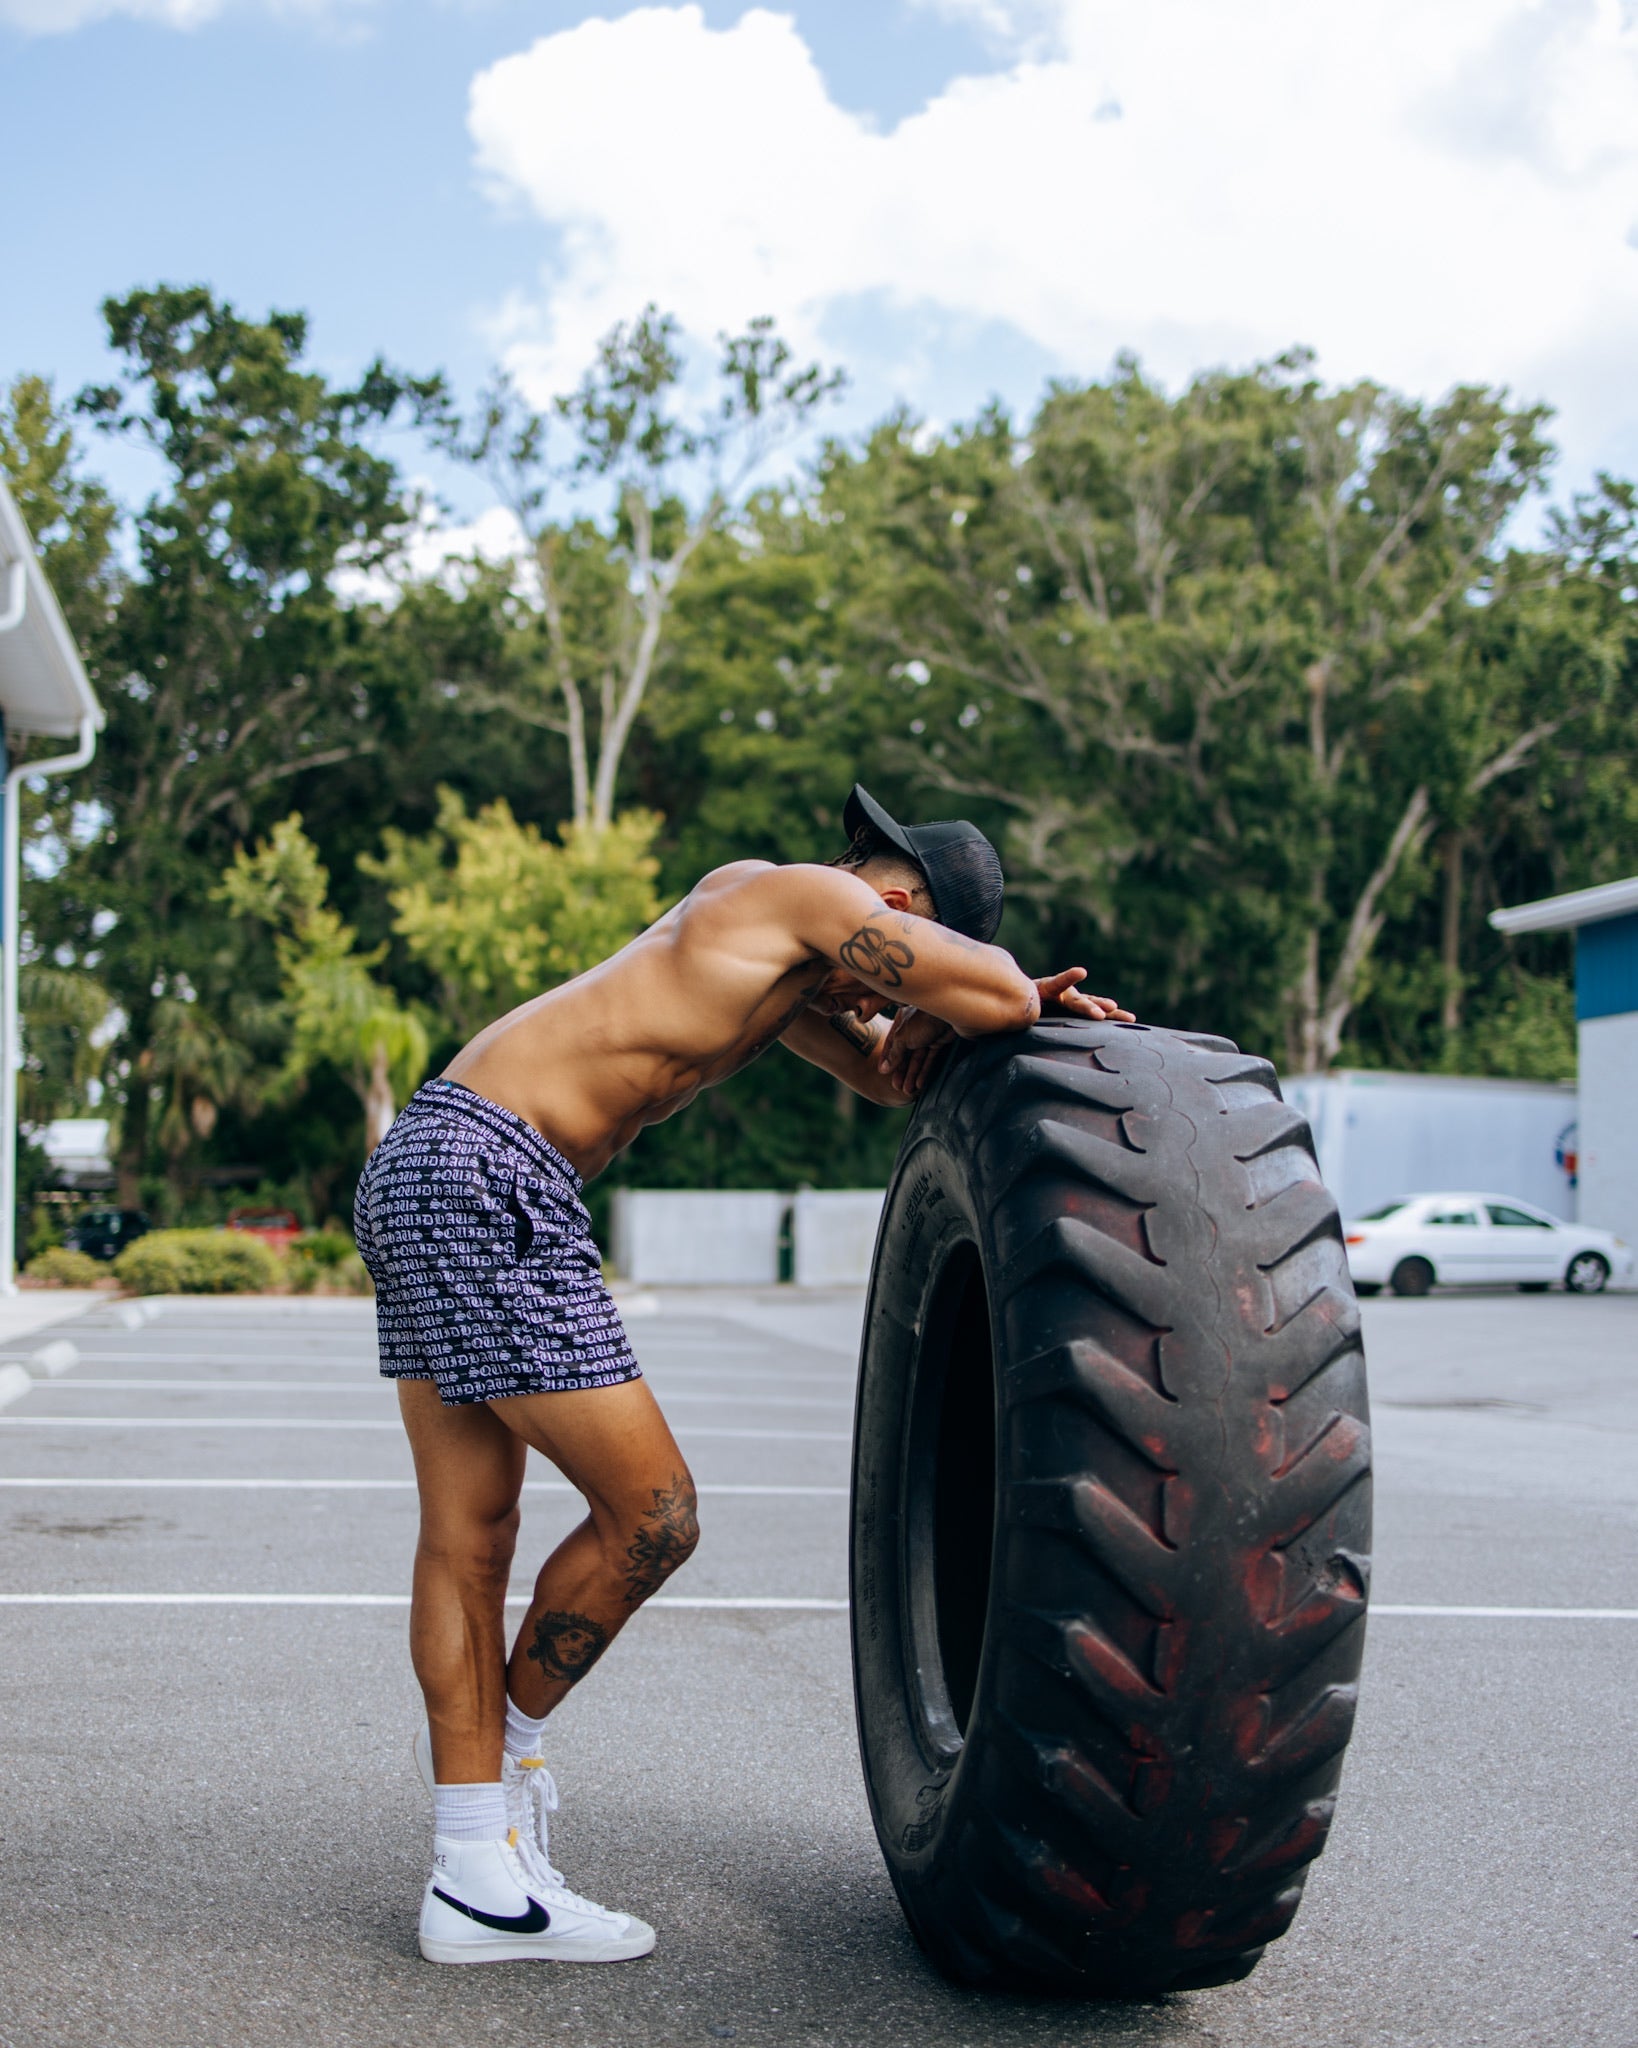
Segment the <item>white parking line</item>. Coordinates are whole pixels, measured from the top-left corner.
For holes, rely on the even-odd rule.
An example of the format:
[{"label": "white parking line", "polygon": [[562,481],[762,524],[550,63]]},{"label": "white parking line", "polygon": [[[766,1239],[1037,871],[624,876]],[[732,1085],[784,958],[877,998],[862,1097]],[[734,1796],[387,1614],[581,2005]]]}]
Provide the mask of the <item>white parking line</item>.
[{"label": "white parking line", "polygon": [[[0,1489],[102,1491],[139,1490],[414,1491],[416,1482],[409,1478],[395,1479],[244,1477],[151,1477],[105,1478],[34,1476],[0,1476]],[[696,1483],[696,1491],[702,1496],[793,1497],[848,1498],[849,1487],[836,1485]],[[579,1495],[579,1490],[565,1481],[524,1481],[523,1493]]]},{"label": "white parking line", "polygon": [[[108,1606],[409,1607],[409,1594],[177,1592],[171,1593],[67,1592],[0,1594],[0,1606]],[[1638,1622],[1638,1608],[1580,1608],[1399,1605],[1376,1608],[1378,1615],[1456,1618],[1582,1620]],[[706,1596],[660,1595],[645,1603],[647,1607],[710,1610],[842,1612],[849,1606],[846,1599],[797,1596]],[[528,1607],[532,1595],[509,1596],[507,1607]]]},{"label": "white parking line", "polygon": [[[409,1594],[364,1594],[188,1593],[114,1593],[0,1594],[0,1606],[162,1606],[408,1608]],[[745,1611],[795,1611],[846,1612],[849,1604],[845,1599],[798,1597],[657,1595],[644,1604],[649,1608]],[[528,1608],[532,1594],[508,1597],[507,1607]]]},{"label": "white parking line", "polygon": [[87,1390],[108,1391],[176,1391],[314,1393],[326,1395],[376,1393],[387,1384],[380,1377],[362,1375],[348,1382],[263,1379],[113,1377],[74,1377],[40,1383],[53,1392],[73,1393]]},{"label": "white parking line", "polygon": [[391,1431],[403,1434],[403,1424],[399,1418],[318,1417],[174,1416],[135,1415],[127,1416],[10,1415],[0,1415],[0,1426],[7,1428],[112,1429],[148,1428],[176,1430],[190,1428],[321,1430],[329,1431]]},{"label": "white parking line", "polygon": [[1638,1621],[1638,1608],[1592,1608],[1408,1604],[1372,1604],[1369,1609],[1370,1617],[1425,1617],[1448,1618]]},{"label": "white parking line", "polygon": [[[233,1429],[355,1431],[390,1431],[402,1435],[403,1425],[399,1418],[318,1417],[172,1416],[107,1416],[15,1415],[0,1413],[0,1429],[29,1427],[71,1429]],[[681,1423],[676,1433],[684,1436],[772,1441],[852,1442],[851,1432],[840,1432],[722,1427]]]},{"label": "white parking line", "polygon": [[[153,1352],[117,1352],[101,1353],[81,1350],[79,1364],[157,1366],[197,1364],[216,1365],[220,1362],[223,1347],[216,1346],[196,1353],[179,1352],[173,1349]],[[291,1365],[313,1367],[336,1357],[338,1365],[347,1369],[373,1372],[376,1367],[376,1354],[373,1344],[367,1349],[361,1347],[351,1354],[338,1357],[336,1347],[313,1353],[257,1355],[254,1351],[236,1347],[251,1362],[264,1366]]]},{"label": "white parking line", "polygon": [[[676,1362],[659,1352],[648,1360],[639,1360],[646,1374],[667,1383],[685,1381],[722,1379],[736,1386],[748,1378],[786,1388],[804,1385],[817,1388],[836,1387],[838,1399],[850,1398],[857,1376],[852,1369],[830,1373],[769,1367],[764,1354],[748,1355],[744,1361],[705,1367]],[[245,1363],[264,1369],[284,1367],[333,1370],[334,1378],[322,1382],[268,1381],[273,1388],[308,1386],[314,1391],[329,1390],[356,1375],[356,1384],[374,1384],[381,1380],[375,1352],[348,1355],[320,1354],[290,1356],[243,1354]],[[191,1366],[221,1367],[220,1347],[195,1354],[170,1352],[147,1354],[115,1353],[80,1353],[80,1364],[169,1369]],[[70,1369],[70,1376],[59,1382],[66,1386],[161,1386],[170,1382],[121,1377],[88,1377]],[[11,1365],[26,1367],[29,1359],[0,1360],[0,1371]],[[703,1394],[695,1398],[741,1399],[737,1393]],[[212,1385],[217,1381],[203,1377],[183,1384]],[[220,1383],[232,1387],[252,1383],[234,1379]]]},{"label": "white parking line", "polygon": [[[388,1383],[378,1378],[363,1378],[351,1383],[246,1379],[77,1377],[49,1382],[50,1392],[117,1391],[308,1393],[327,1395],[379,1394]],[[825,1409],[852,1405],[848,1396],[791,1396],[778,1394],[703,1392],[659,1386],[667,1401]]]}]

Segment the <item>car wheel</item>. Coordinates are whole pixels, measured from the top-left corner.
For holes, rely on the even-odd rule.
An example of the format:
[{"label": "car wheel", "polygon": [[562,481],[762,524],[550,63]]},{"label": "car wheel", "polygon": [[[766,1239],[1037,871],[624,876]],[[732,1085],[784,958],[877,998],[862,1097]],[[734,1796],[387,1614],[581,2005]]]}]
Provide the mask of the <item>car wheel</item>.
[{"label": "car wheel", "polygon": [[1394,1295],[1402,1297],[1424,1297],[1430,1292],[1435,1280],[1434,1268],[1425,1258],[1411,1257],[1400,1262],[1392,1274],[1390,1284]]},{"label": "car wheel", "polygon": [[1604,1290],[1610,1275],[1610,1264],[1597,1252],[1585,1251],[1572,1258],[1565,1275],[1565,1290],[1578,1294],[1597,1294]]},{"label": "car wheel", "polygon": [[939,1968],[974,1986],[1128,1997],[1237,1981],[1293,1920],[1307,1867],[1325,1843],[1354,1710],[1368,1580],[1369,1466],[1364,1360],[1335,1203],[1320,1182],[1307,1122],[1280,1099],[1272,1068],[1221,1040],[1129,1026],[1062,1022],[962,1047],[917,1105],[885,1201],[865,1322],[854,1455],[851,1566],[854,1667],[863,1769],[881,1852],[911,1928]]},{"label": "car wheel", "polygon": [[1551,1284],[1546,1281],[1532,1281],[1530,1282],[1518,1283],[1518,1291],[1527,1294],[1539,1294],[1548,1292]]}]

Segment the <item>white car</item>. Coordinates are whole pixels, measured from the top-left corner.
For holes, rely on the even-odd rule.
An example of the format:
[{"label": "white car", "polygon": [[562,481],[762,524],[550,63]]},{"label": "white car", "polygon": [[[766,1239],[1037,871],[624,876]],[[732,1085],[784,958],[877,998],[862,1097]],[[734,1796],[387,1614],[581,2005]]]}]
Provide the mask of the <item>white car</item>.
[{"label": "white car", "polygon": [[1571,1293],[1597,1294],[1612,1276],[1627,1277],[1633,1270],[1633,1251],[1610,1232],[1564,1222],[1515,1198],[1484,1194],[1447,1192],[1412,1197],[1389,1203],[1345,1225],[1347,1255],[1357,1294],[1374,1295],[1385,1285],[1401,1296],[1425,1296],[1434,1285],[1511,1284],[1526,1292],[1540,1292],[1559,1282]]}]

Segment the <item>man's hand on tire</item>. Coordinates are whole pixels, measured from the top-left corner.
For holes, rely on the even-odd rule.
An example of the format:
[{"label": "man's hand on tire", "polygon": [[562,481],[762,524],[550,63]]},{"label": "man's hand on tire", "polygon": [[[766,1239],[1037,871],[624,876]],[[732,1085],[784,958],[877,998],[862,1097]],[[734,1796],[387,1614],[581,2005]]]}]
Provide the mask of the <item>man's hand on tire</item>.
[{"label": "man's hand on tire", "polygon": [[957,1035],[953,1027],[927,1012],[908,1006],[900,1008],[881,1046],[879,1069],[893,1087],[910,1099],[920,1093],[945,1050]]},{"label": "man's hand on tire", "polygon": [[1087,995],[1074,985],[1085,979],[1087,970],[1075,967],[1050,976],[1037,979],[1035,983],[1044,1013],[1053,1011],[1094,1021],[1136,1022],[1134,1013],[1121,1008],[1115,998]]},{"label": "man's hand on tire", "polygon": [[[881,1045],[878,1068],[896,1090],[910,1099],[921,1093],[944,1052],[956,1035],[952,1027],[925,1011],[902,1006]],[[1120,1007],[1114,998],[1083,994],[1075,985],[1086,977],[1086,969],[1075,967],[1035,981],[1043,1013],[1054,1012],[1096,1021],[1135,1022],[1134,1014]]]}]

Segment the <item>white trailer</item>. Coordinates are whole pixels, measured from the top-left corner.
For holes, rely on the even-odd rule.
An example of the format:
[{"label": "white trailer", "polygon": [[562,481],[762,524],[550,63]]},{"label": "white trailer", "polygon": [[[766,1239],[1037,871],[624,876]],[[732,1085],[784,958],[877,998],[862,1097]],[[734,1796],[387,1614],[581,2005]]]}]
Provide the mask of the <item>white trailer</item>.
[{"label": "white trailer", "polygon": [[1305,1076],[1281,1083],[1285,1098],[1306,1115],[1312,1127],[1321,1174],[1348,1219],[1399,1197],[1456,1188],[1515,1195],[1567,1221],[1577,1221],[1575,1186],[1577,1097],[1574,1084],[1350,1070]]}]

